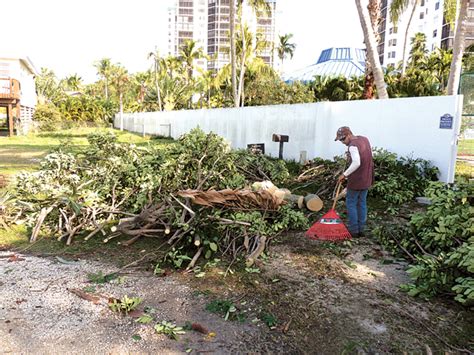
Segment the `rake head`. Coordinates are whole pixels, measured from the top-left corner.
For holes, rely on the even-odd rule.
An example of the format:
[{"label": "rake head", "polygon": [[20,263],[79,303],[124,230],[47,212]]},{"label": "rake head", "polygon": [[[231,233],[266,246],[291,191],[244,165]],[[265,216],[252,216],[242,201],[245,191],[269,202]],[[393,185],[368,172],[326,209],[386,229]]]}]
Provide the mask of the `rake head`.
[{"label": "rake head", "polygon": [[320,240],[337,241],[351,239],[352,237],[350,233],[335,210],[332,209],[322,216],[320,220],[312,225],[308,231],[305,234],[308,238],[316,240]]}]

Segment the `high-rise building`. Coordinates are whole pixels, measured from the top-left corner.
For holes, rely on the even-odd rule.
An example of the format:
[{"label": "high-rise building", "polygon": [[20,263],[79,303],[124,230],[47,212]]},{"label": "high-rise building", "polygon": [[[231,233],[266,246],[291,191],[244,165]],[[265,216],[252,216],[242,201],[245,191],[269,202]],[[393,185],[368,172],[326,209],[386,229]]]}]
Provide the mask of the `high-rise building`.
[{"label": "high-rise building", "polygon": [[[430,51],[440,48],[447,49],[452,48],[454,36],[454,26],[452,27],[446,21],[444,15],[444,0],[421,0],[415,9],[408,32],[406,52],[407,61],[411,47],[411,40],[417,32],[426,34],[426,48]],[[381,64],[385,66],[396,65],[403,59],[403,48],[406,28],[413,9],[411,6],[406,10],[400,18],[399,22],[395,24],[390,21],[390,6],[393,0],[381,0],[381,21],[378,27],[378,51],[380,58]],[[466,45],[474,43],[474,22],[469,20],[466,35]],[[474,19],[474,3],[469,6],[469,18]]]},{"label": "high-rise building", "polygon": [[[210,70],[218,70],[230,62],[230,0],[176,0],[175,6],[169,8],[168,55],[179,55],[180,46],[188,39],[194,40],[204,51],[208,55],[209,59],[206,66],[204,59],[196,64],[201,67],[206,67]],[[254,36],[254,42],[257,34],[261,34],[267,46],[256,54],[272,67],[274,63],[275,23],[276,0],[266,0],[270,8],[270,12],[259,11],[255,13],[245,2],[242,11],[245,21],[250,31]]]},{"label": "high-rise building", "polygon": [[[198,47],[205,49],[207,46],[207,34],[208,0],[176,0],[175,6],[168,8],[168,55],[178,56],[180,51],[180,47],[184,44],[186,40],[192,40],[196,42]],[[206,64],[205,59],[200,59],[196,64],[200,67],[205,68]]]}]

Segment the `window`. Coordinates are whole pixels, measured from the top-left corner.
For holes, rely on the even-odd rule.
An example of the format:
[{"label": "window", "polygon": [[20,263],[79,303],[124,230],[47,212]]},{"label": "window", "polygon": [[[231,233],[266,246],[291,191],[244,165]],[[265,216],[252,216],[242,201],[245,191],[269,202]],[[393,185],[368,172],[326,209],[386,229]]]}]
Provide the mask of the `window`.
[{"label": "window", "polygon": [[438,3],[437,1],[435,5],[435,10],[438,10],[440,5],[439,1]]},{"label": "window", "polygon": [[419,16],[420,19],[424,19],[424,12],[421,12]]},{"label": "window", "polygon": [[392,46],[396,46],[397,44],[397,39],[393,39],[392,42]]},{"label": "window", "polygon": [[425,0],[421,0],[420,5],[420,6],[424,6],[425,4]]},{"label": "window", "polygon": [[392,53],[392,58],[395,58],[396,52],[394,51],[390,52]]},{"label": "window", "polygon": [[436,28],[433,32],[433,37],[436,37],[437,36],[437,32]]},{"label": "window", "polygon": [[391,58],[391,52],[388,52],[388,58]]},{"label": "window", "polygon": [[396,34],[398,31],[398,27],[395,26],[393,29],[393,33]]}]

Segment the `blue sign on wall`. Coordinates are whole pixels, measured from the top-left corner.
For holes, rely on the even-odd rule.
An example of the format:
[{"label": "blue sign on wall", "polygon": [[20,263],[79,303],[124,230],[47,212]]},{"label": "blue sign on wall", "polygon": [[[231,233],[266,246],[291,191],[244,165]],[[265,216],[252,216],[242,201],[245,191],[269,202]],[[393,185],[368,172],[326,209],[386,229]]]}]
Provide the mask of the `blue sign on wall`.
[{"label": "blue sign on wall", "polygon": [[453,123],[453,116],[449,114],[444,114],[444,115],[440,117],[440,124],[439,128],[442,129],[452,129]]}]

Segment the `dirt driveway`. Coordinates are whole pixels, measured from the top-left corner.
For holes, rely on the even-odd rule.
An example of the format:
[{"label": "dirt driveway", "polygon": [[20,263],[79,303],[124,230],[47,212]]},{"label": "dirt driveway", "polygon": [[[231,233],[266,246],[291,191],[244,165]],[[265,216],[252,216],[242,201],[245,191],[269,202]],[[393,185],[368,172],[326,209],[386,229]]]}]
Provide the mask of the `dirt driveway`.
[{"label": "dirt driveway", "polygon": [[[118,278],[103,284],[89,283],[88,274],[111,273],[117,270],[115,266],[90,260],[69,260],[59,257],[44,258],[31,255],[21,255],[8,251],[0,251],[0,348],[3,353],[75,354],[176,353],[237,353],[241,352],[334,354],[339,353],[389,353],[437,351],[458,352],[472,350],[474,315],[460,306],[440,300],[426,301],[414,299],[399,291],[398,285],[407,281],[404,263],[390,257],[368,239],[361,239],[345,247],[305,240],[300,234],[288,234],[272,246],[271,253],[256,268],[222,275],[226,269],[218,265],[206,270],[205,275],[194,273],[173,273],[164,277],[156,277],[149,271],[129,270]],[[126,295],[143,299],[138,311],[126,316],[112,312],[108,306],[108,297],[121,298]],[[176,341],[156,332],[153,325],[167,320],[177,325],[194,324],[194,330],[188,330]],[[206,310],[206,305],[219,300],[229,300],[233,302],[238,320],[225,320],[223,316]],[[144,311],[152,317],[151,323],[141,324],[136,320]]]}]

